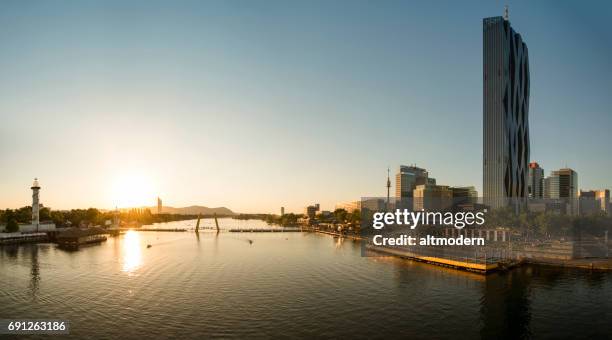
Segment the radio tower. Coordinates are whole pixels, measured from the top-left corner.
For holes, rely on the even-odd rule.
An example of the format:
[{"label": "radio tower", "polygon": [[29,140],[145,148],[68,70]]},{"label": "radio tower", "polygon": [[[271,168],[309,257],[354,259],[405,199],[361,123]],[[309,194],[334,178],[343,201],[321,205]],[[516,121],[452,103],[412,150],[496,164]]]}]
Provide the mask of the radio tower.
[{"label": "radio tower", "polygon": [[390,196],[390,189],[391,185],[390,178],[390,170],[388,166],[387,186],[387,195],[386,208],[387,212],[389,210]]}]

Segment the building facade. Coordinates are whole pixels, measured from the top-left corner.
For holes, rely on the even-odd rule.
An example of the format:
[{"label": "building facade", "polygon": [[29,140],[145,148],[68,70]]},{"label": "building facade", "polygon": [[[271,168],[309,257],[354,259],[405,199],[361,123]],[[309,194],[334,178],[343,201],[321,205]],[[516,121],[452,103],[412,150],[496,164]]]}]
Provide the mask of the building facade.
[{"label": "building facade", "polygon": [[429,175],[426,169],[420,168],[412,165],[410,166],[401,165],[397,174],[396,175],[396,193],[395,195],[397,199],[409,198],[413,197],[413,191],[417,185],[430,184],[435,185],[435,178],[429,178]]},{"label": "building facade", "polygon": [[426,211],[439,211],[447,209],[451,207],[453,203],[453,190],[449,188],[451,187],[432,184],[424,184],[420,185],[417,185],[413,192],[413,206],[415,211],[425,210]]},{"label": "building facade", "polygon": [[[562,208],[558,209],[561,213],[575,215],[579,212],[578,191],[578,175],[574,170],[567,168],[557,170],[552,172],[544,181],[544,195],[547,200],[556,200],[558,205]],[[548,202],[548,204],[552,204],[555,202]]]},{"label": "building facade", "polygon": [[604,214],[610,214],[610,192],[607,188],[603,190],[590,190],[586,191],[580,190],[579,197],[580,210],[580,214],[587,215],[603,213]]},{"label": "building facade", "polygon": [[452,194],[454,204],[455,203],[476,203],[478,198],[478,192],[474,186],[467,186],[465,187],[450,187]]},{"label": "building facade", "polygon": [[544,197],[544,169],[540,167],[537,162],[533,162],[529,164],[528,181],[528,190],[529,198],[540,199]]},{"label": "building facade", "polygon": [[304,215],[309,219],[315,219],[317,213],[320,209],[320,206],[317,202],[316,204],[305,207],[304,211]]},{"label": "building facade", "polygon": [[530,77],[527,45],[523,41],[520,34],[515,32],[506,16],[504,17],[492,17],[483,19],[483,194],[486,203],[494,207],[504,206],[509,198],[526,198],[528,194],[528,167],[530,156],[529,118]]},{"label": "building facade", "polygon": [[551,172],[550,176],[545,179],[545,197],[550,199],[567,198],[578,198],[578,175],[574,170],[567,168],[562,169]]}]

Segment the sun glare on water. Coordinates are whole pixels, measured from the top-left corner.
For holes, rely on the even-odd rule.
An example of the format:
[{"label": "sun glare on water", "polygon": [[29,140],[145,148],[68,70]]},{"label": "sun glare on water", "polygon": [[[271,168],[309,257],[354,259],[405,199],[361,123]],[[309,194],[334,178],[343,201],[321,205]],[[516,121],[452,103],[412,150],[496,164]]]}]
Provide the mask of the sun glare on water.
[{"label": "sun glare on water", "polygon": [[124,236],[123,242],[122,271],[132,275],[141,265],[142,263],[142,248],[140,242],[140,237],[138,233],[134,231],[130,230]]}]

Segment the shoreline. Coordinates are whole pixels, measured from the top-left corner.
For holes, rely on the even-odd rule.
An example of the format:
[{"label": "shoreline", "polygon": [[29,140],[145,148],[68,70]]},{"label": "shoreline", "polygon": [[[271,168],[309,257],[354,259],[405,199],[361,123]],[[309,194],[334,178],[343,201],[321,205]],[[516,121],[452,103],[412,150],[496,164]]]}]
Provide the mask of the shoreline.
[{"label": "shoreline", "polygon": [[371,251],[418,262],[423,262],[439,266],[447,267],[463,271],[476,272],[485,275],[489,274],[493,272],[505,271],[524,264],[548,266],[561,268],[585,269],[604,272],[612,271],[612,258],[593,258],[565,260],[522,258],[514,260],[509,260],[499,261],[492,263],[479,263],[467,261],[460,261],[443,258],[422,255],[413,253],[405,250],[393,249],[377,246],[365,245],[366,249]]}]

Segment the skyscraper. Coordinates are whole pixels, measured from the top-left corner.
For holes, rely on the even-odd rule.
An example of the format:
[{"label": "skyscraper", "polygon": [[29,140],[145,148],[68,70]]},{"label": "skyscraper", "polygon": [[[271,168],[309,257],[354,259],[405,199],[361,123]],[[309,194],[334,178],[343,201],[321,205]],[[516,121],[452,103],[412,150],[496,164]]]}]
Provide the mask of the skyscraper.
[{"label": "skyscraper", "polygon": [[413,191],[417,185],[430,184],[435,184],[435,179],[428,177],[428,173],[426,169],[421,168],[414,166],[409,166],[401,165],[397,174],[396,175],[396,198],[399,199],[405,198],[409,198],[413,197]]},{"label": "skyscraper", "polygon": [[561,212],[573,215],[577,214],[579,210],[578,191],[578,175],[574,170],[567,168],[556,170],[557,171],[552,171],[550,176],[545,179],[544,183],[545,183],[544,191],[545,198],[562,202],[563,206]]},{"label": "skyscraper", "polygon": [[157,214],[161,214],[162,212],[162,201],[160,197],[158,197],[157,200]]},{"label": "skyscraper", "polygon": [[520,35],[513,30],[506,13],[503,17],[492,17],[483,19],[483,194],[486,202],[493,207],[502,206],[506,198],[524,198],[528,196],[528,165],[530,157],[529,120],[529,100],[530,86],[528,50]]},{"label": "skyscraper", "polygon": [[543,190],[544,180],[544,169],[540,167],[537,162],[533,162],[529,164],[528,181],[528,193],[530,198],[534,198],[539,199],[543,198],[544,188]]},{"label": "skyscraper", "polygon": [[567,168],[556,170],[557,171],[552,171],[550,176],[545,179],[546,186],[545,188],[546,198],[556,199],[561,198],[570,198],[574,199],[578,197],[578,175],[574,170]]}]

